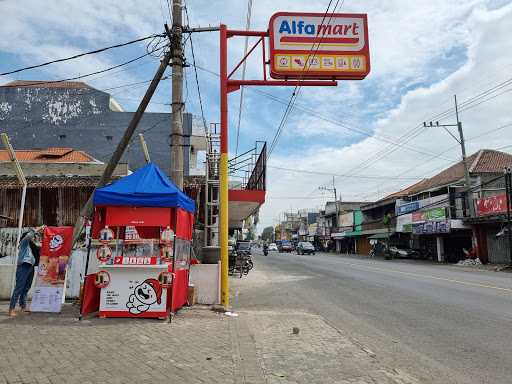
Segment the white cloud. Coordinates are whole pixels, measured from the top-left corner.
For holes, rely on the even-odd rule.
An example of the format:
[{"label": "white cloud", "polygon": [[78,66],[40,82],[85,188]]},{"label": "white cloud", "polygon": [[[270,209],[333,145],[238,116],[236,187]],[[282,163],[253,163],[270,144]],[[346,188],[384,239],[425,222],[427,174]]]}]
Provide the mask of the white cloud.
[{"label": "white cloud", "polygon": [[[400,103],[375,124],[375,134],[397,138],[406,134],[433,115],[453,107],[453,95],[457,94],[461,104],[483,91],[512,77],[512,61],[509,56],[502,53],[512,51],[512,42],[509,38],[512,4],[491,12],[478,6],[469,14],[460,28],[470,32],[463,41],[467,61],[449,75],[428,87],[408,91],[402,97]],[[300,169],[319,170],[336,174],[343,174],[351,170],[358,175],[431,176],[451,163],[447,160],[419,154],[402,148],[396,149],[372,138],[368,138],[342,149],[327,145],[321,150],[316,149],[299,155],[283,155],[272,158],[269,165]],[[473,103],[465,110],[463,105],[461,115],[469,154],[483,148],[496,148],[512,144],[512,131],[510,127],[495,131],[472,140],[472,138],[512,122],[509,110],[512,100],[512,84],[488,96],[500,95],[481,104]],[[331,182],[329,177],[286,172],[269,168],[269,187],[267,201],[261,212],[261,228],[270,225],[278,212],[290,209],[290,203],[295,208],[314,206],[317,200],[291,200],[273,199],[273,197],[320,195],[316,187],[323,184],[327,185]],[[336,182],[338,190],[344,200],[378,198],[414,183],[406,180],[374,180],[337,177]],[[460,146],[441,128],[421,128],[410,144],[438,154],[454,160],[460,159]],[[365,168],[365,161],[384,149],[386,155]],[[453,122],[455,118],[453,111],[442,121]],[[443,38],[454,37],[449,34]]]}]

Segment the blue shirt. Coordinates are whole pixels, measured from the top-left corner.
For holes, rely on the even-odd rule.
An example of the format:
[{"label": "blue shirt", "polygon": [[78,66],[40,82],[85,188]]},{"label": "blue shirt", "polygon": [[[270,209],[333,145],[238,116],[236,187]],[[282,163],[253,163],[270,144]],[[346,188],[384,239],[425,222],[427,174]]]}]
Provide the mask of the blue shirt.
[{"label": "blue shirt", "polygon": [[30,246],[30,242],[34,240],[35,236],[35,231],[29,230],[26,236],[21,240],[19,250],[17,264],[20,265],[24,263],[28,263],[34,266],[35,262],[35,258],[33,254]]}]

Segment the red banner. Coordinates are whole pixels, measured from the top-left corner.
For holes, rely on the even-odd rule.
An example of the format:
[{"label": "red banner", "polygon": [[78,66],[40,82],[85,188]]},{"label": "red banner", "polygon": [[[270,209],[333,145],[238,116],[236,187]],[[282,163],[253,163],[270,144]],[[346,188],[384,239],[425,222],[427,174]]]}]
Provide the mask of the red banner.
[{"label": "red banner", "polygon": [[161,226],[165,227],[171,225],[171,208],[138,207],[116,207],[111,206],[107,207],[106,220],[106,225],[113,226],[127,226],[125,225],[140,227],[157,227]]},{"label": "red banner", "polygon": [[501,195],[478,199],[476,203],[478,215],[489,215],[503,213],[507,212],[507,199],[505,194]]},{"label": "red banner", "polygon": [[70,256],[72,247],[73,228],[69,226],[70,227],[45,227],[43,235],[41,252],[41,256],[55,257],[64,256]]}]

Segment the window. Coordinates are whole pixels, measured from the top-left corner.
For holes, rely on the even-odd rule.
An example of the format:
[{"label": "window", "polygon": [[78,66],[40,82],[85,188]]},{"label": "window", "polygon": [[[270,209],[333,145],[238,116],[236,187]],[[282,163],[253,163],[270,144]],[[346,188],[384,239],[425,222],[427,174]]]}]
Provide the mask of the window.
[{"label": "window", "polygon": [[113,140],[113,136],[109,135],[104,136],[106,137],[107,141],[112,141]]}]

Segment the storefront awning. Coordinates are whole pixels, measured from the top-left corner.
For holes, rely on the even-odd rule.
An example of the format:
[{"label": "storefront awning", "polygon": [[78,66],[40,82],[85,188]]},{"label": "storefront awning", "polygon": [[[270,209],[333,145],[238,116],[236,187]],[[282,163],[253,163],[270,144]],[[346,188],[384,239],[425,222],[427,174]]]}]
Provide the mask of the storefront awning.
[{"label": "storefront awning", "polygon": [[381,233],[375,234],[371,236],[368,237],[368,239],[387,239],[395,233],[393,232],[389,233]]}]

